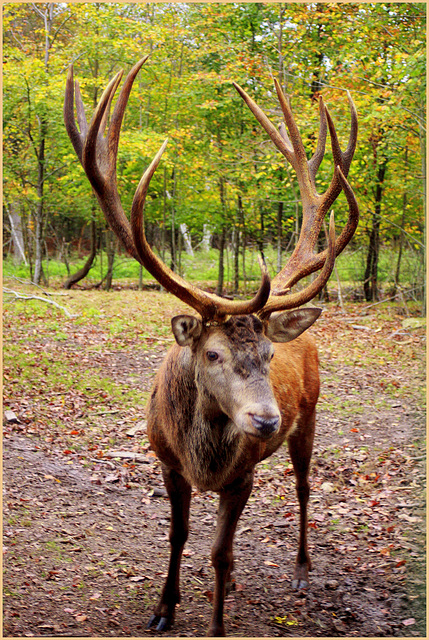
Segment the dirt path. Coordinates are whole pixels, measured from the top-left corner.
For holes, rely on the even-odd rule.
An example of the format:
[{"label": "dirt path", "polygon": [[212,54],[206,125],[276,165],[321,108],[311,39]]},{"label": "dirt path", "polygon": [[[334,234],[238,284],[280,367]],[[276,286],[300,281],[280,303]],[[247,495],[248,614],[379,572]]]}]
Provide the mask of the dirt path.
[{"label": "dirt path", "polygon": [[[424,432],[424,417],[411,396],[395,396],[390,383],[404,375],[391,364],[372,368],[336,358],[327,345],[322,354],[323,394],[321,398],[311,480],[310,545],[313,567],[309,592],[292,593],[290,585],[297,535],[297,510],[291,466],[285,449],[258,468],[255,488],[239,524],[235,547],[237,588],[227,598],[226,619],[228,635],[242,637],[310,636],[317,637],[398,636],[425,637],[424,508],[424,452],[420,448]],[[145,629],[167,568],[169,507],[162,485],[158,462],[145,450],[141,455],[141,462],[68,456],[61,450],[11,428],[4,436],[4,636],[154,636]],[[160,636],[204,636],[209,618],[214,577],[209,560],[217,507],[216,494],[194,492],[191,514],[191,532],[183,563],[182,598],[173,630]],[[126,377],[129,366],[121,353],[110,350],[102,365],[108,361],[112,376]],[[133,352],[132,364],[148,386],[154,370],[147,366],[148,352]],[[132,450],[130,437],[115,442],[115,449]]]}]

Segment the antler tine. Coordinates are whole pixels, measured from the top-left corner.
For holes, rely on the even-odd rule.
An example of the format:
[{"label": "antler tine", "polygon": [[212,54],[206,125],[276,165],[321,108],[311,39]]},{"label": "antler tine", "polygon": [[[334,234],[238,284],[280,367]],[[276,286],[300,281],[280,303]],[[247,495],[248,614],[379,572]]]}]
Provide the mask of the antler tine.
[{"label": "antler tine", "polygon": [[231,301],[203,291],[187,282],[171,270],[156,256],[147,242],[144,234],[143,209],[146,195],[150,181],[159,163],[166,146],[167,139],[163,144],[143,176],[134,196],[131,215],[131,226],[124,212],[117,189],[116,174],[116,164],[120,132],[126,106],[135,77],[148,57],[147,55],[133,67],[126,78],[114,108],[106,138],[103,134],[112,100],[122,77],[122,70],[113,78],[104,91],[96,108],[89,126],[87,125],[80,90],[76,88],[76,107],[81,133],[77,128],[74,116],[73,67],[69,71],[66,84],[64,108],[64,118],[67,131],[78,157],[97,196],[101,208],[107,221],[128,252],[150,272],[165,288],[195,309],[206,322],[221,322],[229,315],[256,313],[265,305],[270,293],[270,280],[265,263],[261,260],[261,283],[257,293],[251,300],[239,301]]},{"label": "antler tine", "polygon": [[187,282],[167,267],[152,250],[146,239],[144,232],[143,215],[144,202],[150,181],[159,163],[168,141],[168,138],[163,144],[142,177],[134,195],[131,212],[131,224],[134,242],[138,254],[144,266],[157,280],[160,284],[177,297],[192,307],[207,321],[221,321],[228,315],[234,315],[257,312],[263,307],[268,299],[270,291],[270,280],[265,263],[260,257],[259,261],[262,275],[260,289],[251,301],[230,301],[204,291]]},{"label": "antler tine", "polygon": [[[82,136],[77,127],[74,114],[74,89],[73,66],[72,64],[69,69],[66,81],[65,96],[63,113],[66,129],[75,151],[80,161],[82,161],[82,156],[84,135],[86,135],[86,128]],[[77,86],[76,97],[76,104],[79,123],[81,126],[81,131],[85,127],[81,125],[83,115],[84,124],[86,125],[86,119],[84,113],[83,106],[79,89]]]},{"label": "antler tine", "polygon": [[308,167],[313,186],[315,186],[315,177],[325,154],[325,150],[327,133],[327,120],[324,102],[322,96],[319,97],[319,128],[318,141],[315,153],[308,162]]},{"label": "antler tine", "polygon": [[[287,263],[272,281],[272,295],[282,295],[301,279],[320,269],[326,260],[327,253],[326,249],[316,254],[313,252],[325,215],[343,188],[348,203],[349,213],[346,224],[335,243],[335,255],[338,256],[345,248],[354,234],[359,221],[359,211],[358,204],[350,185],[342,172],[341,167],[336,165],[330,186],[323,196],[319,196],[318,209],[314,216],[310,217],[303,216],[301,231],[299,239],[295,248]],[[334,192],[333,185],[338,185]]]},{"label": "antler tine", "polygon": [[[347,91],[351,117],[351,122],[349,140],[345,152],[341,151],[335,127],[326,105],[325,110],[329,128],[331,140],[331,146],[335,165],[340,167],[344,176],[347,177],[356,146],[358,126],[357,121],[357,113],[349,92]],[[334,201],[341,191],[341,185],[335,174],[330,185],[324,195],[324,212],[328,211]]]},{"label": "antler tine", "polygon": [[310,301],[321,291],[328,281],[334,267],[336,254],[335,247],[335,226],[333,211],[330,216],[328,239],[328,247],[326,251],[327,255],[323,267],[315,280],[302,290],[291,294],[283,293],[278,295],[272,294],[264,307],[258,314],[262,320],[267,320],[272,312],[283,310],[292,309],[302,305]]},{"label": "antler tine", "polygon": [[292,158],[293,150],[283,138],[279,131],[277,129],[271,122],[262,110],[254,101],[237,83],[233,82],[232,84],[241,96],[262,126],[266,131],[276,146],[291,163],[292,165]]},{"label": "antler tine", "polygon": [[[106,181],[106,171],[110,172],[110,179],[112,176],[112,167],[116,167],[116,156],[113,157],[107,153],[107,146],[102,134],[102,127],[106,121],[106,113],[123,74],[120,70],[105,88],[92,117],[85,139],[82,157],[82,165],[98,196],[98,190],[102,189],[103,185]],[[110,186],[114,187],[114,183]]]},{"label": "antler tine", "polygon": [[88,125],[86,117],[79,84],[77,80],[75,82],[75,95],[76,111],[79,128],[81,134],[83,138],[87,135]]},{"label": "antler tine", "polygon": [[[357,227],[359,220],[359,210],[357,201],[350,185],[340,168],[337,165],[336,170],[338,179],[346,196],[349,208],[349,215],[346,223],[342,231],[336,240],[335,248],[337,257],[343,251],[353,236]],[[327,256],[327,249],[313,256],[312,261],[308,263],[308,267],[307,272],[303,275],[307,275],[321,268],[325,261]],[[272,294],[277,295],[277,290]]]},{"label": "antler tine", "polygon": [[305,151],[300,134],[292,113],[289,100],[289,97],[285,96],[278,80],[274,79],[275,86],[280,105],[282,110],[285,122],[289,132],[289,137],[293,150],[291,161],[291,163],[297,173],[303,173],[303,176],[297,176],[304,179],[308,177],[308,171],[303,171],[304,167],[307,169],[307,160]]},{"label": "antler tine", "polygon": [[[284,94],[279,82],[275,80],[275,87],[286,125],[280,125],[280,136],[265,114],[243,90],[234,83],[235,87],[277,147],[292,165],[296,172],[302,201],[303,217],[300,235],[295,249],[287,263],[272,281],[271,296],[284,296],[294,284],[307,275],[321,268],[329,253],[329,249],[314,255],[314,250],[325,215],[343,187],[349,204],[349,217],[345,228],[335,243],[335,255],[339,254],[353,235],[358,222],[358,207],[351,188],[346,179],[356,145],[357,135],[357,115],[350,94],[348,96],[351,114],[351,129],[347,149],[342,153],[332,119],[321,97],[319,101],[320,121],[318,143],[313,157],[307,161],[303,143],[291,109],[288,97]],[[317,193],[315,183],[316,174],[324,155],[328,127],[330,132],[331,144],[335,165],[334,175],[328,188],[322,195]],[[301,304],[302,294],[288,295],[287,308],[292,308],[292,300],[296,300]],[[320,277],[313,282],[318,282],[321,288],[325,285]],[[265,308],[271,309],[271,298]],[[312,291],[308,287],[304,291]]]},{"label": "antler tine", "polygon": [[349,104],[351,119],[351,126],[348,144],[346,149],[343,153],[344,166],[346,170],[343,175],[347,176],[357,143],[358,123],[357,112],[349,91],[347,89],[347,95]]},{"label": "antler tine", "polygon": [[315,179],[317,172],[324,157],[328,125],[328,114],[322,97],[319,98],[319,132],[316,150],[311,159],[307,161],[306,155],[300,134],[291,110],[289,97],[284,94],[279,82],[275,79],[274,81],[279,101],[290,136],[290,139],[287,134],[285,125],[282,122],[280,129],[282,136],[292,147],[291,157],[288,159],[296,171],[304,208],[308,202],[312,204],[317,194],[315,188]]},{"label": "antler tine", "polygon": [[109,151],[112,155],[112,157],[116,157],[119,143],[119,136],[125,110],[134,81],[143,64],[148,60],[149,55],[146,55],[132,67],[125,80],[117,100],[112,116],[108,134],[109,142]]},{"label": "antler tine", "polygon": [[[116,76],[116,83],[112,86],[109,97],[107,103],[105,107],[104,113],[99,126],[99,137],[103,138],[109,114],[112,101],[118,87],[120,83],[123,73],[119,72]],[[114,166],[116,167],[116,162],[114,162]]]}]

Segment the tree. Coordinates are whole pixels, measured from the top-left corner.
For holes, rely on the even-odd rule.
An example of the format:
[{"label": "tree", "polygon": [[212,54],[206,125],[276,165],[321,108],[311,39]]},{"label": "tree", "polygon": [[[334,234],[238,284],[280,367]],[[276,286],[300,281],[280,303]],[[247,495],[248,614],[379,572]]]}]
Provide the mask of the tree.
[{"label": "tree", "polygon": [[[424,232],[425,163],[424,124],[425,102],[424,5],[417,3],[330,4],[276,3],[148,3],[8,4],[4,10],[4,192],[6,205],[21,214],[25,255],[34,277],[40,275],[45,236],[51,252],[69,244],[73,248],[84,227],[88,234],[93,216],[92,194],[65,133],[62,117],[65,70],[73,61],[85,104],[91,112],[108,80],[121,68],[128,69],[145,51],[151,54],[132,91],[124,123],[118,161],[118,178],[125,212],[129,210],[137,181],[167,135],[170,141],[161,166],[152,180],[145,210],[146,231],[166,260],[186,271],[186,261],[180,259],[180,225],[185,223],[196,245],[203,236],[204,226],[211,226],[218,247],[224,246],[226,267],[230,249],[233,255],[232,288],[235,292],[246,279],[246,252],[257,245],[275,244],[277,256],[269,266],[273,274],[294,244],[301,214],[293,174],[232,88],[232,79],[242,85],[277,123],[282,119],[271,78],[278,77],[291,97],[294,112],[309,155],[317,143],[318,116],[316,102],[320,93],[328,104],[344,147],[347,138],[349,119],[346,90],[351,91],[359,113],[360,135],[350,177],[361,207],[361,223],[353,240],[368,264],[365,296],[372,299],[380,292],[378,256],[385,250],[398,251],[407,237],[413,250],[420,251]],[[328,149],[317,179],[321,188],[331,180],[332,160]],[[335,212],[338,229],[344,224],[347,210],[340,197]],[[409,150],[406,171],[404,167],[405,148]],[[97,207],[95,225],[102,228]],[[87,249],[95,260],[94,247]],[[220,289],[226,290],[221,276]]]}]

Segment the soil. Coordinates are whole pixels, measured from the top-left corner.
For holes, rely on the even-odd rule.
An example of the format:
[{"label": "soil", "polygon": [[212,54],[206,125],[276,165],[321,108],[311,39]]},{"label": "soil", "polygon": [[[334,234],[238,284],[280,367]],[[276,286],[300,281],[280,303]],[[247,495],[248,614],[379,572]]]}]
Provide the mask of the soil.
[{"label": "soil", "polygon": [[[404,375],[391,364],[372,367],[338,359],[327,342],[322,350],[322,382],[325,392],[320,401],[312,469],[309,531],[312,566],[310,589],[294,593],[290,587],[297,544],[297,506],[291,467],[285,447],[257,470],[254,490],[239,523],[235,543],[235,588],[227,598],[225,615],[227,635],[241,637],[387,637],[426,637],[424,535],[424,451],[420,447],[425,430],[424,415],[412,397],[391,393],[393,382]],[[182,599],[173,629],[164,633],[145,630],[167,571],[169,506],[162,484],[159,464],[149,450],[143,450],[135,461],[121,458],[77,459],[27,433],[17,425],[5,431],[3,470],[4,486],[4,637],[63,636],[204,637],[210,617],[213,581],[209,552],[216,519],[217,495],[194,491],[191,509],[191,531],[184,555],[181,583]],[[149,388],[163,349],[109,352],[91,366],[109,366],[112,378]],[[114,449],[132,452],[133,437],[124,430]]]}]

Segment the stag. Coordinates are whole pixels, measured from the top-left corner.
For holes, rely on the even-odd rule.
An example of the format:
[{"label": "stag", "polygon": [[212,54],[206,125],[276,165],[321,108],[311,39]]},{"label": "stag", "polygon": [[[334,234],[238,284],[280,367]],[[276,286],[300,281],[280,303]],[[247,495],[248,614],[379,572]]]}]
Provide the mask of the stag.
[{"label": "stag", "polygon": [[[288,262],[271,283],[264,262],[260,259],[261,281],[257,292],[251,300],[229,300],[206,292],[188,283],[168,268],[151,249],[144,235],[143,208],[151,178],[159,163],[167,142],[163,144],[144,174],[135,192],[129,221],[123,210],[117,188],[116,163],[121,125],[134,79],[148,57],[144,57],[127,75],[108,124],[111,103],[122,77],[121,71],[108,84],[88,126],[78,83],[74,84],[72,66],[67,77],[64,113],[67,132],[109,224],[129,253],[150,272],[165,289],[193,308],[197,315],[178,315],[171,320],[175,340],[156,376],[147,410],[149,440],[161,463],[163,477],[171,505],[169,570],[161,595],[148,626],[164,632],[173,624],[176,604],[180,602],[179,576],[182,553],[187,537],[192,486],[220,493],[215,539],[211,554],[215,577],[212,618],[208,630],[208,636],[224,636],[224,600],[233,565],[233,538],[239,518],[252,490],[255,465],[274,453],[286,439],[293,465],[300,512],[299,542],[292,583],[294,589],[307,588],[311,565],[307,543],[307,505],[309,497],[309,468],[315,428],[315,411],[319,390],[318,358],[315,343],[305,330],[315,322],[322,310],[302,305],[313,299],[324,287],[333,269],[335,259],[351,239],[358,223],[358,206],[347,177],[357,140],[357,115],[350,96],[351,127],[346,151],[341,150],[334,125],[321,97],[319,103],[320,120],[318,144],[313,157],[308,161],[288,100],[277,81],[276,89],[285,123],[277,129],[249,95],[238,85],[234,85],[268,135],[296,171],[301,196],[303,216],[299,240]],[[316,254],[314,250],[325,216],[342,190],[345,194],[349,211],[347,223],[337,239],[332,212],[330,217],[327,248]],[[316,174],[324,155],[328,128],[335,167],[331,182],[323,195],[317,192],[315,182]],[[302,289],[291,293],[291,288],[304,277],[317,271],[318,275]],[[74,104],[76,108],[78,128],[74,117]]]}]

